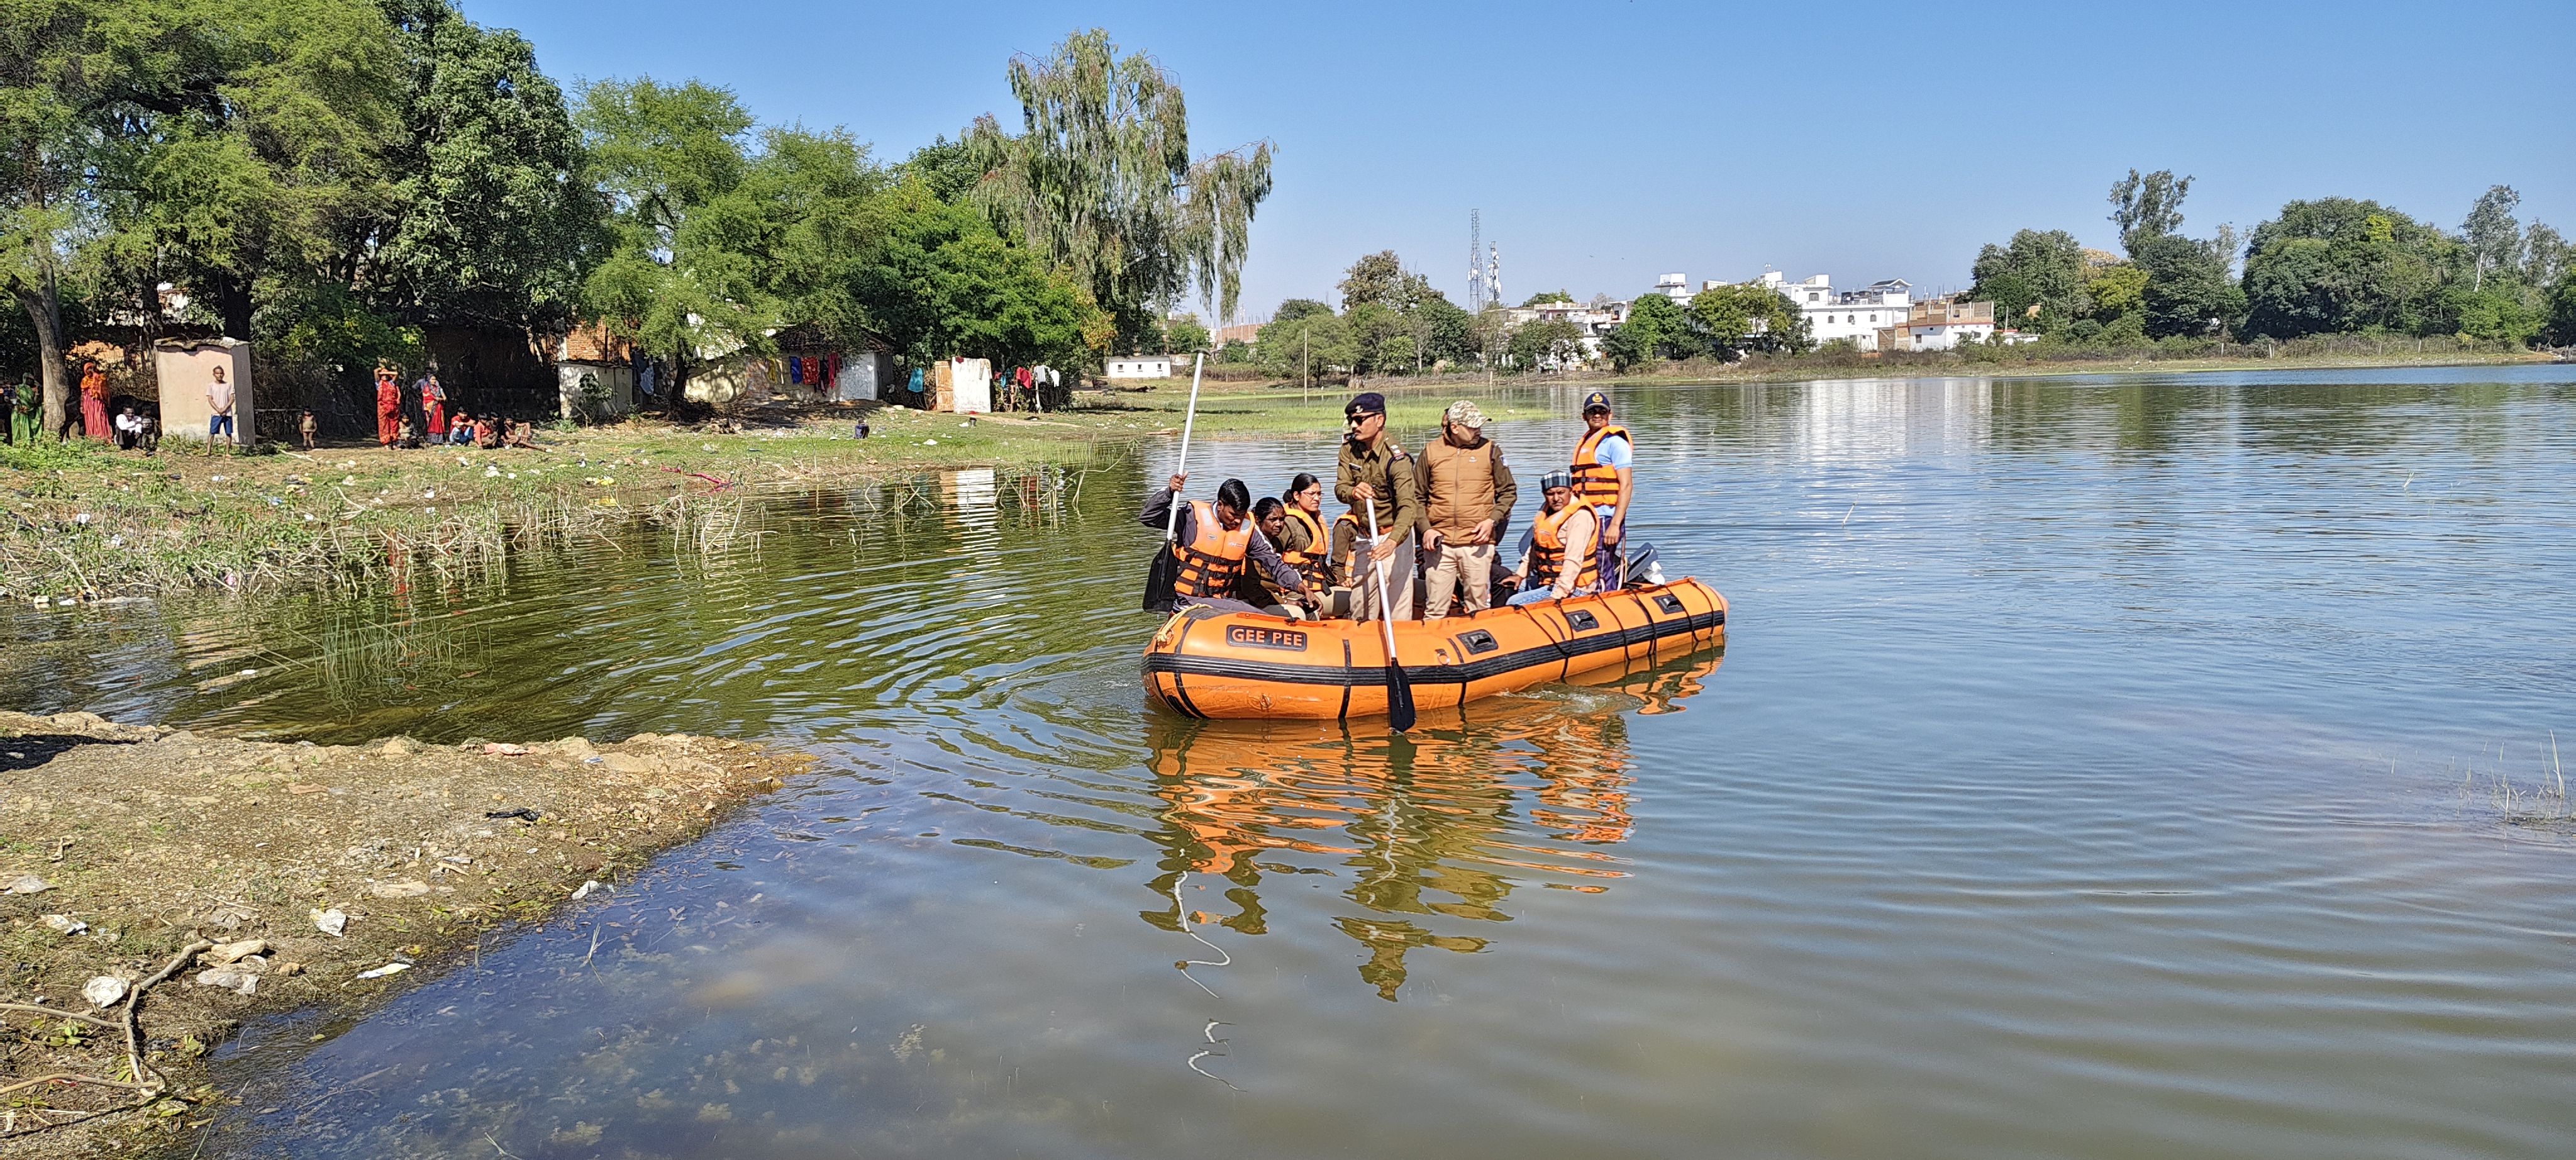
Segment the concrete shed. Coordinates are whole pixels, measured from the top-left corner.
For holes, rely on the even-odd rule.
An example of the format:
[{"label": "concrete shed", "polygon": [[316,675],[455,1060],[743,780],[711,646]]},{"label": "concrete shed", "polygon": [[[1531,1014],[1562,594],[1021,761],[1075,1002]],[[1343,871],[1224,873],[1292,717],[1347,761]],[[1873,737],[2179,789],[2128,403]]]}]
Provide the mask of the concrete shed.
[{"label": "concrete shed", "polygon": [[161,429],[165,440],[205,442],[212,408],[206,394],[214,366],[222,366],[234,389],[235,436],[244,447],[256,445],[256,395],[251,373],[251,348],[248,342],[227,338],[163,341],[153,347],[154,370],[158,380]]},{"label": "concrete shed", "polygon": [[843,352],[832,396],[833,400],[848,402],[874,401],[884,399],[900,386],[895,366],[895,353],[891,345],[871,338],[862,348]]}]

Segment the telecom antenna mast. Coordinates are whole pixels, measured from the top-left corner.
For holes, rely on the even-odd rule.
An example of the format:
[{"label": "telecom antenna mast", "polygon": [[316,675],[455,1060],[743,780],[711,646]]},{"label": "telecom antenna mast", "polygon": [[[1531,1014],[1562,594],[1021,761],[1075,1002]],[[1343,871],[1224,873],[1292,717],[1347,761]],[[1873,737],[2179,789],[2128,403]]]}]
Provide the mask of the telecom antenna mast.
[{"label": "telecom antenna mast", "polygon": [[1481,312],[1485,304],[1484,290],[1485,284],[1482,261],[1484,247],[1481,237],[1480,210],[1471,209],[1471,231],[1469,279],[1467,290],[1467,310],[1471,315]]},{"label": "telecom antenna mast", "polygon": [[1489,304],[1498,306],[1505,304],[1502,288],[1498,248],[1497,244],[1489,243],[1487,250],[1485,291],[1485,301]]}]

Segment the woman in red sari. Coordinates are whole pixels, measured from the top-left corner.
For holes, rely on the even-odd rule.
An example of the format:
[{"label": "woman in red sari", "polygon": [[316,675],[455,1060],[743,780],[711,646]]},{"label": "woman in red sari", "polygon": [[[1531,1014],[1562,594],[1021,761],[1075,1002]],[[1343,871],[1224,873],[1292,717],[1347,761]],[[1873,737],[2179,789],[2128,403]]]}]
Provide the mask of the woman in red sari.
[{"label": "woman in red sari", "polygon": [[85,436],[93,441],[108,442],[112,438],[106,408],[108,396],[107,380],[95,362],[85,362],[80,382],[82,422]]},{"label": "woman in red sari", "polygon": [[389,368],[380,368],[376,372],[378,433],[380,444],[388,448],[392,447],[399,436],[399,425],[402,407],[401,389],[394,371]]},{"label": "woman in red sari", "polygon": [[447,429],[445,409],[447,396],[434,371],[427,374],[415,384],[415,391],[419,395],[426,419],[425,429],[432,442],[444,441]]}]

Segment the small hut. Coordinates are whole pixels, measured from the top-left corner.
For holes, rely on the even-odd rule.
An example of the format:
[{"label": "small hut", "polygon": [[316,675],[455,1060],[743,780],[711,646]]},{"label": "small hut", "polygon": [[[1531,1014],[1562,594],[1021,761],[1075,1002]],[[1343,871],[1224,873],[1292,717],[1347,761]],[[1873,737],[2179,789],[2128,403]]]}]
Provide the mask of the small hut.
[{"label": "small hut", "polygon": [[222,367],[233,389],[236,440],[244,447],[256,445],[256,409],[250,343],[228,337],[187,340],[164,340],[153,345],[154,368],[158,381],[161,430],[165,438],[206,441],[212,406],[206,394],[215,367]]},{"label": "small hut", "polygon": [[553,356],[558,410],[562,418],[595,422],[627,415],[634,410],[635,382],[634,353],[630,343],[609,333],[604,324],[595,322],[575,327],[557,340]]},{"label": "small hut", "polygon": [[771,360],[773,392],[795,402],[859,402],[880,400],[894,388],[894,347],[874,335],[862,333],[856,342],[837,339],[816,326],[805,324],[785,329],[773,336],[779,354]]}]

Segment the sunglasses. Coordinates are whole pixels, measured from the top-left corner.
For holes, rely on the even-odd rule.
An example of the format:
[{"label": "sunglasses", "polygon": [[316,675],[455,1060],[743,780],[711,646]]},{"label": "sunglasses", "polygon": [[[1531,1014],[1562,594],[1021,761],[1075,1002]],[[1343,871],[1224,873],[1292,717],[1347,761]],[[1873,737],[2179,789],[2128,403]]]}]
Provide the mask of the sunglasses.
[{"label": "sunglasses", "polygon": [[1356,413],[1346,416],[1346,424],[1356,426],[1373,417],[1381,417],[1381,413]]}]

